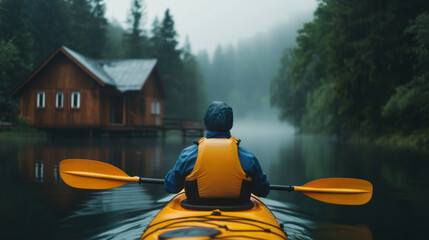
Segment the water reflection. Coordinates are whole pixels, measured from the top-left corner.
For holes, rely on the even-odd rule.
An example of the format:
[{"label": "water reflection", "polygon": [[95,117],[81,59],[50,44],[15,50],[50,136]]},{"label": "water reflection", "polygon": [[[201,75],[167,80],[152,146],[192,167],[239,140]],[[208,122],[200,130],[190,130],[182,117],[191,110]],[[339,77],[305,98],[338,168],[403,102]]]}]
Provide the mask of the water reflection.
[{"label": "water reflection", "polygon": [[[139,236],[148,222],[148,214],[153,218],[154,214],[162,207],[163,203],[157,203],[158,199],[166,195],[160,186],[143,186],[132,184],[114,189],[99,191],[76,189],[70,187],[62,182],[59,172],[59,164],[61,160],[70,158],[91,159],[108,162],[122,169],[132,176],[137,175],[147,177],[161,177],[165,174],[164,165],[164,150],[172,146],[176,153],[177,143],[181,148],[182,139],[174,139],[167,141],[160,139],[97,139],[93,140],[77,139],[41,139],[33,141],[2,142],[0,150],[6,161],[1,162],[3,171],[0,187],[2,194],[7,193],[6,198],[2,198],[0,203],[1,217],[0,226],[5,227],[4,236],[16,239],[60,239],[60,237],[68,239],[90,239],[100,235],[100,239],[107,237],[102,233],[107,233],[124,224],[134,223],[126,227],[128,233],[122,236]],[[135,232],[130,235],[129,229],[135,224]]]},{"label": "water reflection", "polygon": [[[145,185],[129,184],[115,189],[98,191],[71,188],[62,182],[57,169],[60,161],[69,158],[93,159],[110,163],[122,169],[131,176],[162,178],[174,164],[181,150],[192,143],[193,138],[169,137],[165,139],[101,139],[85,140],[79,139],[31,140],[0,140],[0,190],[2,194],[0,201],[0,224],[4,239],[136,239],[153,218],[171,197],[158,185]],[[292,135],[290,130],[265,131],[262,125],[257,126],[258,130],[246,135],[246,129],[241,129],[239,123],[232,134],[242,139],[241,145],[255,153],[272,184],[284,184],[301,185],[316,179],[328,177],[352,177],[366,179],[374,184],[374,197],[368,204],[361,206],[341,206],[322,203],[298,193],[272,191],[264,201],[284,226],[290,240],[305,239],[393,239],[397,238],[426,239],[423,230],[428,225],[429,207],[428,176],[429,162],[427,153],[406,149],[384,147],[359,144],[346,144],[330,138]]]},{"label": "water reflection", "polygon": [[315,238],[322,240],[346,240],[344,239],[351,240],[371,240],[373,239],[371,231],[369,227],[364,225],[351,225],[329,224],[324,224],[319,226],[315,231]]},{"label": "water reflection", "polygon": [[[144,228],[148,225],[150,221],[161,208],[164,203],[158,203],[148,192],[145,187],[134,184],[131,184],[110,190],[96,191],[92,194],[90,199],[83,204],[80,209],[72,213],[73,214],[63,220],[63,225],[67,226],[71,226],[71,230],[78,228],[82,231],[74,237],[84,239],[115,239],[115,237],[123,239],[137,239],[142,233]],[[85,223],[91,222],[90,226]],[[86,225],[79,225],[84,222]]]},{"label": "water reflection", "polygon": [[62,160],[71,158],[78,159],[90,159],[107,162],[118,167],[131,174],[138,174],[148,177],[156,177],[163,173],[163,152],[162,145],[150,144],[151,145],[130,144],[122,141],[116,142],[108,142],[101,140],[95,143],[91,141],[88,144],[65,141],[45,144],[39,144],[28,147],[24,150],[17,152],[17,158],[19,169],[19,173],[22,178],[29,182],[45,183],[45,185],[50,185],[61,182],[59,171],[59,164]]}]

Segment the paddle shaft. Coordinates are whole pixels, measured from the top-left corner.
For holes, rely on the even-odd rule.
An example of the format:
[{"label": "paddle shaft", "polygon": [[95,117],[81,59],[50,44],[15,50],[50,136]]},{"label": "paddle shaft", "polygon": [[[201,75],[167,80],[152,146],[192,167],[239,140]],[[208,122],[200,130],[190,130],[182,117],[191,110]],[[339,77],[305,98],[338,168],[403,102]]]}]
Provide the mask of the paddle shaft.
[{"label": "paddle shaft", "polygon": [[[94,178],[107,179],[128,182],[137,182],[140,184],[144,183],[153,184],[164,184],[164,179],[149,178],[135,177],[115,176],[103,174],[78,171],[67,171],[64,173],[73,174],[71,175],[90,177]],[[357,189],[346,189],[340,188],[342,189],[330,188],[315,188],[298,186],[284,185],[270,185],[270,190],[281,190],[291,192],[291,191],[304,192],[308,192],[331,193],[362,193],[367,192]]]},{"label": "paddle shaft", "polygon": [[[278,190],[292,192],[290,191],[304,192],[325,193],[341,193],[345,194],[350,193],[348,194],[359,193],[365,193],[369,191],[367,191],[359,189],[355,189],[335,188],[316,188],[299,186],[285,185],[270,185],[270,190]],[[164,179],[148,178],[140,178],[138,183],[164,184]]]},{"label": "paddle shaft", "polygon": [[[164,184],[164,179],[148,178],[123,176],[117,176],[113,175],[96,173],[80,171],[65,171],[63,172],[72,175],[86,177],[111,180],[129,182],[135,182],[140,184],[144,183],[153,184]],[[281,190],[291,192],[291,191],[304,192],[330,193],[364,193],[368,191],[357,189],[348,189],[340,188],[342,189],[334,188],[315,188],[299,186],[283,185],[270,185],[270,190]]]},{"label": "paddle shaft", "polygon": [[[66,159],[61,162],[59,167],[61,176],[65,183],[72,187],[84,189],[108,189],[122,186],[131,182],[137,183],[160,184],[164,184],[164,179],[132,177],[129,176],[119,168],[104,162],[81,159]],[[324,202],[336,204],[349,205],[361,205],[366,203],[371,199],[373,191],[373,187],[371,183],[365,180],[348,178],[328,178],[311,181],[302,186],[280,185],[270,185],[271,190],[291,191],[300,192],[311,198]]]},{"label": "paddle shaft", "polygon": [[[147,178],[140,178],[139,181],[140,185],[142,183],[159,184],[164,184],[165,179]],[[288,185],[270,185],[270,189],[273,190],[282,190],[289,191],[294,191],[294,186]]]},{"label": "paddle shaft", "polygon": [[289,192],[294,191],[294,186],[288,185],[270,185],[270,190],[278,190],[287,191]]},{"label": "paddle shaft", "polygon": [[90,172],[78,171],[64,171],[64,173],[77,176],[95,178],[101,179],[112,180],[128,182],[145,183],[160,184],[164,184],[164,179],[146,178],[142,178],[137,176],[135,177],[123,176],[119,176],[108,174],[103,174]]}]

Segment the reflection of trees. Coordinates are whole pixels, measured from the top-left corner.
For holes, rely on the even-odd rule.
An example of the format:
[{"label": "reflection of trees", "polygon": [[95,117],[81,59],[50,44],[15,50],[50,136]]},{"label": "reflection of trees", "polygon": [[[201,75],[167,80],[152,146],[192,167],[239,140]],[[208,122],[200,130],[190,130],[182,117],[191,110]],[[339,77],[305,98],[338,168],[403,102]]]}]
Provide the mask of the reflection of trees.
[{"label": "reflection of trees", "polygon": [[59,176],[58,166],[61,160],[69,158],[92,159],[111,163],[122,169],[131,176],[136,175],[146,177],[163,177],[167,170],[172,167],[183,147],[192,144],[192,138],[183,139],[179,136],[165,139],[148,138],[114,139],[52,139],[39,141],[21,140],[2,141],[0,145],[0,151],[3,161],[0,161],[0,190],[2,194],[0,201],[0,223],[5,231],[1,232],[5,239],[31,239],[35,237],[42,239],[60,239],[65,236],[69,239],[89,239],[98,234],[102,239],[109,238],[109,233],[114,233],[130,239],[134,239],[141,234],[143,230],[165,202],[158,202],[159,198],[167,196],[162,186],[146,184],[142,186],[131,184],[115,189],[102,191],[74,189],[64,184]]},{"label": "reflection of trees", "polygon": [[[427,154],[417,151],[379,146],[368,144],[354,144],[339,142],[325,137],[305,136],[296,136],[295,140],[283,141],[284,145],[279,149],[276,161],[272,161],[269,177],[272,183],[300,185],[315,179],[331,177],[348,177],[366,179],[374,184],[374,192],[372,200],[368,204],[361,206],[342,206],[319,203],[297,193],[273,192],[269,196],[286,202],[299,203],[295,210],[303,212],[315,218],[319,222],[334,222],[351,226],[364,223],[370,227],[375,238],[386,239],[400,238],[417,239],[422,236],[410,229],[424,229],[429,211],[427,204],[429,200],[429,193],[426,189],[429,178],[427,171],[429,164]],[[394,228],[401,226],[401,231],[397,232]]]},{"label": "reflection of trees", "polygon": [[130,175],[136,175],[148,177],[158,177],[162,171],[162,162],[163,150],[162,145],[155,142],[150,142],[130,140],[120,140],[120,139],[83,141],[78,139],[71,139],[63,141],[53,141],[45,143],[28,146],[18,151],[17,156],[18,169],[20,177],[28,182],[33,182],[40,185],[41,189],[50,196],[49,200],[55,205],[59,207],[64,207],[78,200],[77,198],[85,198],[83,192],[87,193],[89,191],[80,191],[66,186],[61,180],[59,172],[59,163],[64,159],[89,159],[107,162],[116,166],[122,169]]},{"label": "reflection of trees", "polygon": [[298,136],[292,141],[290,141],[279,149],[278,158],[278,162],[272,166],[272,170],[278,171],[282,168],[283,176],[291,177],[304,183],[317,179],[335,177],[344,177],[370,179],[374,176],[374,170],[378,168],[374,163],[373,159],[379,159],[374,151],[376,148],[369,146],[348,144],[326,137],[302,136]]},{"label": "reflection of trees", "polygon": [[371,231],[368,226],[362,225],[350,225],[330,224],[325,224],[321,226],[319,230],[315,232],[316,239],[323,240],[371,240],[373,239]]}]

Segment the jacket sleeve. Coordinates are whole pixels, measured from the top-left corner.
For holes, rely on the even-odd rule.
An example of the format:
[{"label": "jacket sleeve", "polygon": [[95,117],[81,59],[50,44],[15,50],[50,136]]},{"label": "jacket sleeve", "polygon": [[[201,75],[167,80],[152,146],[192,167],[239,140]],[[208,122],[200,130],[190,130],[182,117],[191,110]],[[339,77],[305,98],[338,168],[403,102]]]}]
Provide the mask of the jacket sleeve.
[{"label": "jacket sleeve", "polygon": [[269,194],[270,190],[270,184],[268,178],[262,169],[260,165],[258,160],[254,154],[239,146],[239,155],[240,161],[242,165],[243,170],[252,178],[252,193],[260,197],[265,197]]},{"label": "jacket sleeve", "polygon": [[166,192],[171,193],[177,193],[181,191],[184,187],[185,179],[187,175],[191,173],[195,165],[198,149],[195,145],[193,145],[184,149],[179,156],[176,162],[174,167],[167,173],[165,177],[164,188]]}]

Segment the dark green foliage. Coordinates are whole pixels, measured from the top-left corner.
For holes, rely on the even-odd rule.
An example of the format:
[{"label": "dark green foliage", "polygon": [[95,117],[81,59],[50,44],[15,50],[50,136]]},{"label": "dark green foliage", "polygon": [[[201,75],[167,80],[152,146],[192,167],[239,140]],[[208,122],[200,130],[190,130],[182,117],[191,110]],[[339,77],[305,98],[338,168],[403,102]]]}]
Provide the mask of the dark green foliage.
[{"label": "dark green foliage", "polygon": [[[307,107],[315,106],[319,109],[326,109],[330,107],[326,101],[320,101],[315,105],[317,99],[308,94],[317,89],[332,89],[320,87],[321,82],[329,83],[329,79],[326,72],[327,64],[326,54],[327,50],[326,41],[326,29],[329,29],[331,14],[328,9],[323,8],[319,8],[315,14],[319,24],[312,22],[305,24],[303,28],[298,31],[299,34],[296,39],[298,46],[292,50],[288,50],[284,51],[279,70],[271,83],[271,104],[280,109],[280,118],[286,120],[299,129],[309,131],[316,128],[321,132],[334,133],[329,131],[335,129],[331,126],[326,126],[318,122],[311,126],[315,121],[319,121],[319,118],[324,119],[331,119],[332,115],[322,111],[313,109],[312,113],[324,114],[313,120],[310,116],[305,116],[307,113]],[[307,103],[307,99],[314,101]],[[326,125],[332,121],[326,121]],[[303,122],[304,116],[306,120]]]},{"label": "dark green foliage", "polygon": [[123,55],[124,58],[142,58],[150,56],[149,47],[149,41],[144,30],[142,28],[143,22],[145,15],[144,11],[145,7],[142,0],[134,0],[131,7],[130,14],[129,19],[128,17],[128,22],[131,26],[130,30],[124,34]]},{"label": "dark green foliage", "polygon": [[183,116],[188,116],[189,119],[197,121],[202,121],[203,117],[203,112],[208,105],[206,88],[200,68],[199,64],[195,56],[191,52],[191,47],[188,38],[182,51],[182,56],[183,72],[181,81],[183,85],[181,88],[182,89],[181,94],[183,98],[183,104],[182,108],[183,110]]},{"label": "dark green foliage", "polygon": [[95,58],[100,58],[103,54],[104,48],[106,41],[106,35],[107,21],[104,16],[105,10],[105,6],[102,0],[71,0],[69,10],[70,18],[69,22],[70,26],[70,30],[66,34],[67,38],[62,42],[71,48],[88,56]]},{"label": "dark green foliage", "polygon": [[178,43],[177,38],[177,34],[174,27],[174,21],[167,8],[164,17],[160,24],[156,18],[152,26],[152,36],[151,41],[153,48],[154,54],[158,60],[158,66],[162,74],[162,78],[165,85],[167,97],[165,104],[165,112],[168,117],[189,117],[184,114],[185,105],[184,107],[184,90],[185,83],[181,81],[183,76],[183,66],[180,57],[180,52],[177,48]]},{"label": "dark green foliage", "polygon": [[167,9],[164,15],[164,17],[160,25],[157,25],[155,22],[153,25],[153,34],[154,50],[159,61],[159,66],[161,71],[169,74],[167,75],[173,75],[177,72],[180,67],[179,65],[180,61],[180,56],[181,52],[177,48],[178,43],[177,39],[178,35],[175,29],[174,25],[174,21],[170,13],[169,9]]},{"label": "dark green foliage", "polygon": [[0,2],[0,85],[0,112],[8,112],[15,111],[18,105],[17,101],[11,98],[11,92],[14,87],[29,74],[33,67],[34,54],[30,51],[33,49],[33,39],[29,31],[29,28],[26,20],[27,12],[25,7],[26,1],[6,0]]},{"label": "dark green foliage", "polygon": [[411,82],[397,87],[395,92],[384,107],[382,113],[385,118],[393,122],[393,125],[402,129],[408,130],[412,129],[427,128],[429,127],[429,71],[427,67],[429,63],[429,14],[423,13],[417,17],[415,21],[407,28],[407,33],[414,35],[415,44],[412,50],[417,60],[414,66],[415,76]]},{"label": "dark green foliage", "polygon": [[406,30],[407,35],[410,35],[414,36],[414,43],[412,49],[412,51],[417,60],[414,66],[414,68],[417,74],[424,74],[428,72],[427,66],[429,65],[429,13],[425,12],[417,17],[410,25]]},{"label": "dark green foliage", "polygon": [[19,71],[23,69],[21,65],[21,60],[19,56],[19,52],[11,40],[9,41],[0,40],[0,94],[0,112],[10,112],[16,109],[15,108],[17,103],[11,99],[10,92],[16,83],[14,81],[16,77],[20,75]]},{"label": "dark green foliage", "polygon": [[28,13],[26,7],[26,1],[22,0],[19,1],[15,0],[5,0],[0,3],[0,39],[7,41],[12,41],[15,46],[19,49],[19,58],[23,61],[22,65],[29,65],[30,69],[33,63],[34,57],[31,51],[34,46],[33,42],[33,38],[30,33],[29,29],[29,25],[26,20],[26,17]]},{"label": "dark green foliage", "polygon": [[291,56],[290,52],[286,50],[282,58],[280,63],[281,65],[275,77],[272,81],[270,87],[271,97],[271,101],[272,105],[281,109],[280,115],[280,119],[285,120],[289,122],[295,126],[299,126],[302,116],[302,104],[296,104],[297,97],[292,87],[293,81],[290,72],[291,60]]},{"label": "dark green foliage", "polygon": [[334,113],[337,112],[338,105],[335,98],[335,90],[333,81],[328,83],[323,83],[316,89],[310,93],[307,94],[306,105],[306,112],[303,116],[301,122],[301,128],[302,132],[307,133],[318,133],[327,135],[334,134],[339,132],[339,121],[338,116]]},{"label": "dark green foliage", "polygon": [[104,16],[105,12],[105,6],[103,0],[72,0],[71,19],[71,31],[69,32],[70,36],[70,47],[93,58],[100,58],[103,54],[106,41],[106,35],[107,21]]},{"label": "dark green foliage", "polygon": [[191,119],[201,121],[206,103],[204,80],[200,72],[198,63],[193,55],[192,56],[189,42],[186,43],[184,49],[178,49],[177,33],[174,26],[174,19],[167,8],[161,23],[156,18],[152,26],[152,35],[150,41],[152,50],[154,55],[158,60],[158,65],[162,75],[166,90],[167,98],[165,102],[165,113],[167,117],[176,117],[186,119]]},{"label": "dark green foliage", "polygon": [[60,0],[2,0],[0,4],[0,72],[1,80],[0,93],[1,111],[8,111],[17,110],[17,101],[11,99],[11,91],[15,87],[29,75],[36,65],[37,66],[61,44],[65,44],[76,50],[93,57],[100,57],[104,47],[105,37],[105,29],[107,22],[104,16],[104,4],[102,0],[72,0],[68,1]]},{"label": "dark green foliage", "polygon": [[61,44],[70,44],[71,40],[68,33],[70,32],[71,22],[70,23],[69,3],[61,0],[32,0],[27,2],[26,6],[28,14],[27,21],[32,36],[34,40],[34,49],[31,49],[35,56],[35,66],[37,66],[51,54]]},{"label": "dark green foliage", "polygon": [[383,109],[383,117],[393,122],[394,125],[402,129],[408,130],[413,129],[425,128],[429,127],[429,75],[425,74],[415,79],[409,83],[397,87],[394,95],[389,100]]},{"label": "dark green foliage", "polygon": [[[272,104],[280,108],[282,116],[304,132],[323,133],[338,133],[343,135],[358,134],[378,134],[382,132],[383,127],[393,122],[400,122],[404,126],[422,127],[427,120],[424,116],[429,98],[427,90],[427,81],[422,72],[423,67],[413,69],[413,65],[427,66],[427,62],[421,59],[428,56],[424,49],[428,47],[421,41],[428,41],[427,33],[428,25],[422,26],[423,19],[418,20],[406,31],[416,35],[417,47],[413,47],[414,43],[410,34],[405,34],[409,21],[425,10],[429,9],[429,1],[372,1],[368,0],[360,1],[323,0],[316,11],[313,21],[304,25],[297,38],[298,46],[292,53],[286,53],[283,59],[290,57],[290,61],[284,61],[272,83]],[[415,80],[410,82],[414,75]],[[413,54],[408,50],[413,49]]]},{"label": "dark green foliage", "polygon": [[178,48],[178,41],[173,18],[168,9],[162,21],[155,20],[152,30],[152,36],[148,36],[142,26],[145,18],[144,5],[142,0],[133,1],[129,19],[130,29],[126,32],[118,23],[108,23],[104,16],[105,12],[104,0],[1,0],[0,6],[0,112],[17,110],[17,101],[11,99],[11,90],[22,81],[56,49],[63,44],[87,56],[94,58],[156,58],[167,94],[167,99],[165,103],[165,116],[201,120],[206,103],[205,85],[196,58],[191,54],[189,42],[183,50]]}]

